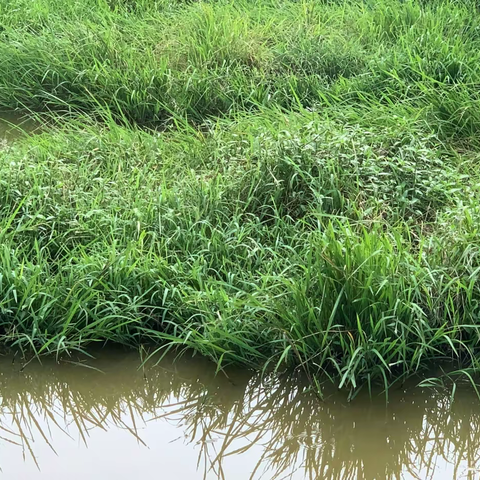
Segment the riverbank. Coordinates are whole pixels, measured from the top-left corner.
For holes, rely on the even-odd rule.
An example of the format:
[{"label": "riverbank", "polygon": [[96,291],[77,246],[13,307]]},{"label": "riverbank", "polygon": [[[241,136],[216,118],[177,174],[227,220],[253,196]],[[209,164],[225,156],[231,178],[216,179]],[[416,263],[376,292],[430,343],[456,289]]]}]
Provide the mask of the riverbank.
[{"label": "riverbank", "polygon": [[15,11],[0,7],[0,109],[28,109],[42,112],[48,129],[4,146],[0,153],[0,340],[4,345],[41,355],[111,342],[136,347],[148,344],[164,349],[193,350],[222,366],[234,364],[257,369],[302,368],[313,383],[326,377],[354,392],[362,385],[389,384],[426,371],[444,361],[452,362],[467,375],[479,372],[479,217],[478,66],[480,21],[473,2],[346,3],[325,5],[305,2],[168,3],[156,2],[69,2],[16,0]]}]

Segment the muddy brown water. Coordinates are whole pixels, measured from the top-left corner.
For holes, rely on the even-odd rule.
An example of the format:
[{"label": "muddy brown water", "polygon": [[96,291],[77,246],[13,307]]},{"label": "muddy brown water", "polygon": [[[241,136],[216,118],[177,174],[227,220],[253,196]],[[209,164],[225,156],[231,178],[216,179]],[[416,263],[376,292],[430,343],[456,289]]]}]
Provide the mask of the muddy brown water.
[{"label": "muddy brown water", "polygon": [[0,145],[7,142],[9,143],[20,137],[26,133],[30,133],[36,130],[39,126],[35,121],[30,118],[27,118],[25,115],[14,112],[0,112]]},{"label": "muddy brown water", "polygon": [[126,479],[138,478],[173,479],[398,479],[430,479],[479,478],[480,458],[480,403],[472,390],[458,391],[453,405],[446,393],[430,389],[394,390],[387,407],[384,397],[359,396],[349,404],[342,395],[333,395],[322,402],[297,378],[260,377],[238,371],[215,375],[213,365],[197,358],[165,359],[157,365],[149,364],[141,369],[138,352],[108,350],[98,354],[95,360],[82,361],[85,366],[53,359],[31,362],[26,366],[10,357],[0,357],[0,477],[8,479]]}]

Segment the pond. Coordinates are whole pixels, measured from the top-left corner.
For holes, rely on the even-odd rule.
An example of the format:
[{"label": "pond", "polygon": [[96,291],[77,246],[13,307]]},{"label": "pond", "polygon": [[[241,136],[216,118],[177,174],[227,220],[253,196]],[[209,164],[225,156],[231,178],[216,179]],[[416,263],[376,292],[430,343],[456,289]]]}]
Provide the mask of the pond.
[{"label": "pond", "polygon": [[477,478],[480,465],[480,412],[478,399],[471,390],[457,391],[455,401],[451,404],[449,395],[433,389],[398,389],[391,392],[388,407],[384,397],[359,396],[350,404],[339,393],[320,401],[299,378],[260,377],[241,371],[215,374],[214,366],[198,358],[167,359],[141,367],[138,352],[107,350],[97,354],[95,360],[35,360],[26,365],[11,356],[0,359],[0,465],[3,478],[28,479],[129,479],[136,478],[189,479],[383,479],[410,478],[427,479]]}]

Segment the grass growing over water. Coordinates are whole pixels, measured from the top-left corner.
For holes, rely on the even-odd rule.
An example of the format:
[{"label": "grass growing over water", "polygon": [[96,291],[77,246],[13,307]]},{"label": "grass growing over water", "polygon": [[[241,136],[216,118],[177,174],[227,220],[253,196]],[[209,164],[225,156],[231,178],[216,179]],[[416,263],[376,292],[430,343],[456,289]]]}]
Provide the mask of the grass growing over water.
[{"label": "grass growing over water", "polygon": [[302,367],[313,382],[325,375],[353,391],[379,381],[386,386],[449,360],[469,375],[479,370],[479,205],[478,168],[480,20],[474,2],[300,2],[271,0],[230,2],[75,1],[41,0],[0,0],[0,108],[48,112],[51,128],[3,148],[0,154],[0,325],[3,343],[39,354],[84,348],[90,343],[110,341],[135,346],[152,341],[163,348],[193,349],[222,365],[233,363],[256,368]]}]

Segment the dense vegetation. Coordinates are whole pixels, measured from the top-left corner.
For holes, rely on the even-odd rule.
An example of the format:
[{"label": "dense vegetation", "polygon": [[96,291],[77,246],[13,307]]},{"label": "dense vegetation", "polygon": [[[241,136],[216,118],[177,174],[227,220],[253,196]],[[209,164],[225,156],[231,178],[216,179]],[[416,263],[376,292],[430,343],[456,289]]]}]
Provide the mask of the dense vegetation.
[{"label": "dense vegetation", "polygon": [[480,19],[474,1],[363,1],[327,2],[279,0],[193,2],[142,0],[0,0],[0,109],[37,112],[50,126],[3,148],[0,153],[0,327],[2,343],[39,354],[83,348],[91,342],[115,342],[128,345],[153,344],[163,348],[193,349],[222,365],[233,363],[256,368],[294,366],[305,369],[313,383],[326,375],[351,390],[378,381],[385,385],[451,360],[468,375],[480,369],[480,244],[479,229],[480,75]]}]

